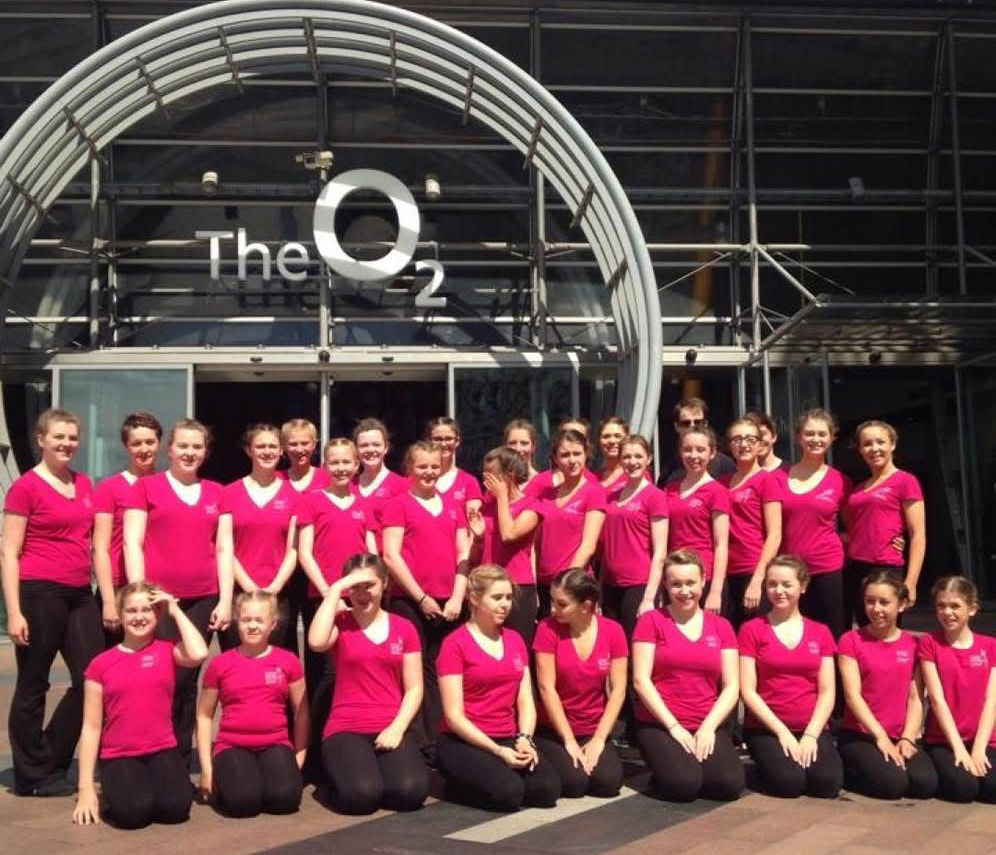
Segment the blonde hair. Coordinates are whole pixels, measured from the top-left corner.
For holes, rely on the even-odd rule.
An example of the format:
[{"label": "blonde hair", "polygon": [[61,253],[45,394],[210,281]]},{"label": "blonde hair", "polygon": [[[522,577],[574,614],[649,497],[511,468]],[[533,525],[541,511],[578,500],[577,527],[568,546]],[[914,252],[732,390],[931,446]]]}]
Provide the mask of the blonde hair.
[{"label": "blonde hair", "polygon": [[213,440],[211,429],[201,422],[192,418],[182,418],[174,423],[169,432],[167,439],[167,446],[172,445],[178,431],[185,430],[200,432],[203,436],[205,448],[209,450]]},{"label": "blonde hair", "polygon": [[496,564],[483,564],[472,569],[468,575],[467,594],[468,598],[472,596],[480,598],[489,590],[492,585],[498,582],[507,582],[511,585],[513,598],[518,595],[518,587],[504,568]]},{"label": "blonde hair", "polygon": [[340,447],[347,447],[351,452],[354,460],[358,459],[358,453],[355,445],[353,441],[346,437],[337,437],[328,440],[323,447],[322,458],[323,464],[327,459],[330,451]]},{"label": "blonde hair", "polygon": [[403,463],[403,469],[406,474],[410,475],[414,464],[415,453],[422,452],[441,456],[441,452],[439,448],[427,440],[418,440],[410,445],[406,452]]},{"label": "blonde hair", "polygon": [[256,589],[251,591],[244,591],[238,594],[235,599],[234,608],[236,622],[241,612],[242,607],[247,604],[256,603],[262,603],[268,606],[271,618],[274,622],[278,621],[279,615],[277,596],[270,592],[260,589]]},{"label": "blonde hair", "polygon": [[130,583],[121,588],[117,591],[115,599],[117,608],[119,613],[123,610],[126,599],[130,596],[136,594],[143,594],[151,597],[158,590],[156,586],[145,580]]},{"label": "blonde hair", "polygon": [[291,433],[297,431],[305,431],[311,434],[312,439],[317,442],[318,438],[318,434],[316,426],[309,420],[301,418],[295,418],[287,421],[282,424],[280,428],[280,432],[281,438],[284,444],[288,443]]},{"label": "blonde hair", "polygon": [[34,434],[36,438],[41,438],[46,435],[51,425],[56,422],[62,422],[75,425],[80,432],[82,432],[82,425],[79,416],[70,410],[59,408],[50,408],[41,413],[36,422],[35,427]]}]

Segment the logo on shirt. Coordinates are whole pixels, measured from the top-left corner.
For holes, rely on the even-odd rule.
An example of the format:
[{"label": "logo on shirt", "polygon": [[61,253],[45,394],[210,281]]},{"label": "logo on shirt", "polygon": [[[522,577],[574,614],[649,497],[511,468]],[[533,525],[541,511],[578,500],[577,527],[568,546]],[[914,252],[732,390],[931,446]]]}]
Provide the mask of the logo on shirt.
[{"label": "logo on shirt", "polygon": [[354,520],[363,521],[365,518],[363,510],[353,510],[351,513],[351,518]]},{"label": "logo on shirt", "polygon": [[390,643],[390,654],[396,656],[402,655],[404,651],[404,641],[399,637]]},{"label": "logo on shirt", "polygon": [[140,664],[140,668],[145,669],[154,667],[156,663],[156,654],[145,654],[141,656]]},{"label": "logo on shirt", "polygon": [[731,493],[731,497],[735,502],[744,503],[751,501],[754,497],[754,487],[748,487]]},{"label": "logo on shirt", "polygon": [[583,503],[580,499],[566,504],[563,509],[565,513],[574,514],[578,514],[583,512]]},{"label": "logo on shirt", "polygon": [[812,655],[819,655],[821,651],[820,650],[820,646],[818,642],[814,640],[807,641],[807,648],[808,652]]},{"label": "logo on shirt", "polygon": [[834,503],[836,502],[836,495],[833,488],[829,488],[824,490],[815,496],[815,501]]},{"label": "logo on shirt", "polygon": [[216,502],[205,506],[204,510],[207,515],[212,516],[217,516],[219,513],[219,506]]},{"label": "logo on shirt", "polygon": [[85,496],[82,501],[83,506],[87,509],[92,509],[93,503],[89,496]]},{"label": "logo on shirt", "polygon": [[988,659],[986,651],[984,650],[969,657],[969,666],[977,668],[988,668]]},{"label": "logo on shirt", "polygon": [[698,498],[694,498],[688,501],[688,507],[692,509],[699,509],[704,507],[704,502]]},{"label": "logo on shirt", "polygon": [[289,502],[285,499],[276,499],[273,504],[274,509],[280,511],[287,510],[289,507]]},{"label": "logo on shirt", "polygon": [[607,673],[610,668],[610,657],[606,655],[607,656],[601,657],[597,660],[597,668],[600,673]]},{"label": "logo on shirt", "polygon": [[892,496],[893,489],[889,486],[885,486],[875,490],[872,495],[877,499],[885,500]]},{"label": "logo on shirt", "polygon": [[912,657],[910,651],[905,649],[898,649],[896,652],[896,662],[900,664],[907,664],[912,661]]},{"label": "logo on shirt", "polygon": [[517,653],[513,658],[512,663],[513,667],[518,673],[522,673],[525,667],[522,659],[521,655]]},{"label": "logo on shirt", "polygon": [[461,488],[453,491],[453,496],[456,501],[464,502],[466,494],[466,489]]},{"label": "logo on shirt", "polygon": [[280,684],[283,682],[284,674],[283,670],[279,668],[275,668],[264,671],[264,679],[265,685],[271,686]]},{"label": "logo on shirt", "polygon": [[720,647],[720,643],[718,637],[711,634],[704,637],[704,642],[706,646],[712,649],[717,649]]}]

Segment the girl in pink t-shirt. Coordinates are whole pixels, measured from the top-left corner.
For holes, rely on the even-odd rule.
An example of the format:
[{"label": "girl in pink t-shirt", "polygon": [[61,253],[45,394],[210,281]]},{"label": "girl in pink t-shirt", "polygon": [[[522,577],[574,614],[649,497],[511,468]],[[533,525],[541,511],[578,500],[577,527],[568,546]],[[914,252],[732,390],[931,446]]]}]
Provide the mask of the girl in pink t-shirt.
[{"label": "girl in pink t-shirt", "polygon": [[538,473],[534,465],[533,459],[539,444],[539,438],[535,426],[529,421],[525,419],[514,419],[506,424],[503,431],[503,445],[520,456],[526,465],[527,471],[526,478],[522,485],[523,490]]},{"label": "girl in pink t-shirt", "polygon": [[[179,599],[181,609],[199,630],[208,644],[214,632],[223,633],[230,623],[234,580],[231,561],[216,552],[216,542],[223,487],[216,482],[199,478],[199,470],[207,455],[210,439],[209,429],[193,419],[182,419],[173,426],[167,441],[169,470],[137,480],[128,495],[124,526],[125,559],[128,578],[133,581],[147,581],[166,588]],[[200,667],[181,670],[177,677],[174,720],[181,753],[189,762]],[[173,622],[165,621],[159,627],[160,636],[173,641],[178,637]]]},{"label": "girl in pink t-shirt", "polygon": [[797,556],[781,555],[771,561],[765,571],[765,589],[771,608],[767,614],[745,622],[739,633],[741,695],[746,709],[745,738],[765,789],[775,796],[792,798],[805,794],[820,798],[835,798],[842,785],[843,767],[827,726],[835,701],[834,640],[827,627],[802,616],[799,606],[810,580],[805,564]]},{"label": "girl in pink t-shirt", "polygon": [[729,503],[728,490],[710,475],[708,467],[717,454],[717,443],[715,433],[709,427],[693,427],[682,431],[679,440],[679,454],[684,470],[684,477],[666,484],[669,513],[668,551],[693,550],[702,561],[706,580],[704,608],[717,614],[722,606],[728,559]]},{"label": "girl in pink t-shirt", "polygon": [[[83,673],[92,658],[103,648],[100,611],[90,589],[91,571],[90,538],[94,515],[93,494],[89,478],[68,468],[78,448],[81,429],[78,417],[67,410],[51,409],[40,415],[34,435],[41,459],[38,464],[15,481],[5,497],[1,569],[9,635],[16,647],[17,679],[8,719],[14,769],[14,792],[19,795],[59,795],[69,790],[65,778],[80,732],[83,703]],[[71,686],[55,708],[48,726],[44,727],[48,676],[57,651],[62,654],[70,672]]]},{"label": "girl in pink t-shirt", "polygon": [[[296,625],[290,626],[287,584],[297,565],[297,553],[295,547],[298,493],[289,481],[276,476],[282,452],[282,442],[278,427],[258,422],[248,428],[243,438],[243,447],[251,462],[251,473],[224,487],[216,544],[219,556],[231,563],[236,587],[245,592],[261,590],[277,595],[279,619],[274,641],[283,648],[297,653]],[[238,628],[234,621],[222,637],[223,648],[229,649],[239,644]]]},{"label": "girl in pink t-shirt", "polygon": [[[874,570],[891,569],[905,575],[905,583],[910,596],[910,605],[915,604],[917,586],[926,550],[925,510],[922,490],[915,476],[896,467],[893,460],[898,438],[895,428],[886,422],[874,420],[862,423],[855,432],[854,443],[870,471],[870,478],[852,489],[847,496],[843,514],[848,532],[847,554],[849,560],[844,579],[846,619],[853,617],[861,626],[868,622],[860,599],[861,581]],[[908,543],[908,558],[904,561],[902,543]]]},{"label": "girl in pink t-shirt", "polygon": [[563,796],[574,798],[588,794],[610,798],[618,793],[623,774],[622,761],[609,738],[623,705],[627,684],[628,646],[623,629],[616,621],[596,614],[599,598],[598,582],[582,570],[575,569],[559,573],[551,587],[552,613],[539,625],[533,645],[536,661],[537,683],[541,699],[540,718],[541,726],[536,735],[537,748],[542,759],[555,767],[561,780]]},{"label": "girl in pink t-shirt", "polygon": [[598,474],[599,483],[606,492],[607,501],[614,501],[625,487],[628,477],[622,462],[622,443],[630,433],[628,424],[619,416],[610,416],[601,423],[598,434],[599,449],[602,457],[602,467]]},{"label": "girl in pink t-shirt", "polygon": [[120,623],[116,608],[116,590],[127,584],[123,543],[123,525],[127,496],[133,484],[140,478],[154,473],[162,435],[162,427],[159,421],[149,413],[135,412],[125,417],[121,429],[121,440],[129,459],[128,468],[101,481],[94,490],[93,566],[102,608],[106,647],[113,647],[120,637]]},{"label": "girl in pink t-shirt", "polygon": [[934,764],[939,778],[938,797],[950,801],[996,803],[996,651],[996,639],[971,631],[970,621],[979,609],[978,591],[975,584],[960,575],[938,579],[931,592],[941,629],[936,633],[920,635],[918,657],[930,705],[924,737],[927,753]]},{"label": "girl in pink t-shirt", "polygon": [[647,479],[647,472],[653,459],[649,443],[642,436],[629,436],[621,443],[620,452],[625,482],[619,491],[607,497],[605,520],[601,534],[601,561],[602,605],[605,615],[622,624],[627,640],[631,638],[638,616],[654,609],[660,586],[668,539],[669,511],[667,496]]},{"label": "girl in pink t-shirt", "polygon": [[744,788],[744,771],[724,722],[737,705],[738,695],[737,646],[731,625],[723,618],[700,607],[706,578],[701,558],[690,549],[671,553],[664,563],[664,583],[670,605],[641,615],[633,636],[633,683],[639,702],[636,709],[637,739],[642,755],[652,771],[652,783],[667,800],[686,801],[701,797],[723,800],[737,799]]},{"label": "girl in pink t-shirt", "polygon": [[440,416],[429,421],[426,427],[424,438],[440,449],[442,466],[440,475],[436,483],[436,489],[442,495],[462,504],[465,514],[468,518],[480,509],[483,498],[480,485],[474,476],[456,466],[456,452],[461,443],[460,428],[456,420],[448,416]]},{"label": "girl in pink t-shirt", "polygon": [[760,466],[759,452],[762,444],[759,424],[748,418],[741,418],[729,426],[727,436],[731,454],[737,466],[737,471],[721,480],[729,491],[730,519],[726,615],[736,630],[766,602],[762,594],[764,571],[769,561],[778,554],[782,530],[781,497],[782,490],[778,480]]},{"label": "girl in pink t-shirt", "polygon": [[905,586],[900,576],[891,570],[878,570],[866,577],[861,590],[868,624],[843,634],[838,644],[838,662],[846,704],[846,708],[838,735],[838,749],[844,764],[847,788],[873,797],[887,799],[932,797],[938,787],[937,774],[928,756],[917,744],[923,721],[922,690],[916,664],[917,639],[897,626],[898,617],[908,604]]},{"label": "girl in pink t-shirt", "polygon": [[[322,762],[337,809],[350,814],[369,814],[382,807],[406,812],[422,806],[429,789],[428,770],[420,753],[417,736],[409,731],[423,699],[422,647],[415,627],[407,620],[382,608],[389,575],[385,563],[373,554],[356,554],[346,562],[342,577],[331,585],[307,635],[310,648],[333,659],[337,679],[330,712],[323,731]],[[344,608],[342,597],[349,596],[350,608]]]},{"label": "girl in pink t-shirt", "polygon": [[[214,658],[206,669],[197,710],[197,741],[201,769],[200,788],[203,798],[211,798],[231,817],[249,817],[261,813],[286,814],[298,811],[303,785],[301,771],[308,747],[310,721],[304,677],[299,659],[289,651],[269,644],[278,620],[277,595],[261,589],[241,592],[236,601],[235,610],[239,645]],[[212,747],[213,721],[219,702],[221,706],[220,724]],[[291,711],[293,746],[288,736],[288,707]]]},{"label": "girl in pink t-shirt", "polygon": [[381,535],[381,513],[386,503],[393,497],[406,491],[409,486],[408,479],[389,470],[385,464],[385,458],[390,448],[390,438],[386,426],[377,418],[366,418],[359,422],[353,432],[353,440],[358,452],[360,468],[354,479],[355,486],[370,512],[377,538],[378,552],[382,552]]},{"label": "girl in pink t-shirt", "polygon": [[504,569],[496,565],[483,565],[472,570],[468,580],[470,619],[444,640],[437,663],[444,716],[436,754],[437,766],[452,791],[464,793],[469,801],[491,810],[514,811],[525,805],[552,808],[562,790],[556,769],[538,755],[534,739],[536,713],[531,684],[528,649],[519,635],[503,626],[515,600],[514,585]]},{"label": "girl in pink t-shirt", "polygon": [[539,619],[550,613],[550,582],[560,571],[577,567],[588,568],[595,553],[605,516],[605,492],[596,480],[585,476],[588,453],[587,436],[572,428],[559,429],[551,441],[551,459],[560,477],[559,484],[551,483],[532,493],[538,499],[541,519],[537,557],[537,580],[539,588]]},{"label": "girl in pink t-shirt", "polygon": [[[123,632],[123,641],[94,658],[86,672],[84,721],[79,754],[79,791],[72,821],[79,825],[97,824],[101,817],[94,779],[99,755],[105,817],[120,828],[142,828],[152,822],[175,823],[187,820],[192,800],[188,769],[178,746],[171,715],[178,669],[198,668],[209,652],[200,631],[189,620],[174,597],[144,581],[127,584],[119,591],[117,605]],[[157,640],[158,623],[167,613],[177,628],[178,641]]]},{"label": "girl in pink t-shirt", "polygon": [[472,563],[498,564],[506,569],[517,588],[516,601],[505,625],[520,634],[529,646],[535,634],[538,601],[534,549],[534,544],[539,522],[539,513],[536,500],[524,495],[521,488],[527,478],[527,467],[521,456],[508,448],[500,447],[487,452],[483,461],[483,479],[487,493],[480,511],[472,512],[468,521],[474,540],[471,556]]},{"label": "girl in pink t-shirt", "polygon": [[843,583],[844,548],[838,532],[838,518],[847,496],[849,484],[840,472],[827,464],[826,457],[837,435],[838,427],[833,415],[822,409],[815,409],[802,414],[797,425],[797,441],[802,451],[802,459],[790,468],[782,493],[782,532],[781,553],[798,556],[806,565],[811,578],[801,604],[802,614],[827,626],[836,640],[848,627],[845,617]]}]

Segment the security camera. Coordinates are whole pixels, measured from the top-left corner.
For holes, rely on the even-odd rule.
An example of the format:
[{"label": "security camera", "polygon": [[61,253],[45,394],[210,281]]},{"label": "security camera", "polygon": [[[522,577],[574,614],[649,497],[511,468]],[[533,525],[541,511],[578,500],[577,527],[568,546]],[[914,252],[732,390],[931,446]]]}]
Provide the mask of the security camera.
[{"label": "security camera", "polygon": [[441,187],[438,174],[430,173],[425,176],[425,195],[427,200],[431,202],[438,201],[441,195]]},{"label": "security camera", "polygon": [[318,350],[318,358],[320,362],[325,363],[330,363],[331,355],[328,349],[324,349]]},{"label": "security camera", "polygon": [[301,164],[306,169],[315,171],[322,170],[327,170],[331,168],[334,157],[332,150],[315,150],[300,153],[295,156],[296,162]]},{"label": "security camera", "polygon": [[201,183],[201,191],[204,196],[216,196],[218,189],[219,177],[217,172],[209,170],[203,173]]},{"label": "security camera", "polygon": [[686,365],[690,367],[694,365],[697,361],[698,351],[694,348],[689,348],[685,353],[685,359]]}]

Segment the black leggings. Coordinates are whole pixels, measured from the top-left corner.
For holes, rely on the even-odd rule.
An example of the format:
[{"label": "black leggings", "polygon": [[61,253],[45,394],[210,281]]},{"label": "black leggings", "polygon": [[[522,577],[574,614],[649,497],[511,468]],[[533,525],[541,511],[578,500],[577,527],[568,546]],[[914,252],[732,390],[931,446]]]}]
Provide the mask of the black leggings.
[{"label": "black leggings", "polygon": [[714,752],[701,763],[688,752],[666,731],[658,725],[640,724],[637,731],[637,739],[643,758],[652,772],[652,784],[663,798],[670,801],[690,801],[700,797],[728,801],[739,798],[745,786],[744,769],[727,730],[723,728],[716,731]]},{"label": "black leggings", "polygon": [[[447,784],[447,791],[484,809],[506,812],[516,811],[523,806],[542,807],[554,807],[561,792],[560,779],[553,765],[541,759],[533,771],[511,768],[497,756],[467,743],[450,733],[440,734],[437,745],[437,766]],[[515,741],[514,737],[491,737],[495,742],[506,747],[512,747]]]},{"label": "black leggings", "polygon": [[436,671],[436,661],[443,641],[449,634],[460,626],[460,621],[447,621],[442,618],[429,619],[413,600],[405,597],[395,597],[390,604],[390,610],[413,624],[419,634],[422,650],[424,698],[420,713],[413,722],[413,735],[421,748],[428,749],[435,744],[440,722],[442,718],[442,707]]},{"label": "black leggings", "polygon": [[307,757],[304,770],[306,779],[310,782],[316,782],[320,779],[322,735],[330,712],[335,680],[335,672],[331,650],[319,653],[312,650],[307,643],[307,635],[318,609],[323,601],[319,598],[308,598],[301,604],[305,638],[304,671],[310,711],[310,730]]},{"label": "black leggings", "polygon": [[514,604],[505,622],[505,626],[519,633],[526,643],[527,649],[531,651],[536,628],[538,608],[537,595],[537,589],[535,585],[519,585]]},{"label": "black leggings", "polygon": [[724,615],[736,631],[749,619],[767,613],[770,609],[770,603],[762,587],[758,608],[752,611],[748,611],[743,604],[744,595],[753,575],[752,573],[745,573],[726,577],[725,583],[726,593],[726,598]]},{"label": "black leggings", "polygon": [[843,581],[843,571],[838,570],[830,572],[812,575],[800,602],[800,610],[804,616],[826,625],[829,629],[835,641],[851,626],[845,623]]},{"label": "black leggings", "polygon": [[907,760],[905,770],[885,758],[876,746],[874,738],[867,734],[847,729],[841,729],[838,735],[838,750],[844,766],[844,779],[847,789],[872,797],[893,800],[905,797],[920,799],[933,798],[938,786],[938,776],[933,764],[922,747],[913,757]]},{"label": "black leggings", "polygon": [[193,795],[189,774],[184,760],[177,747],[162,751],[139,756],[100,760],[100,774],[105,816],[112,824],[125,829],[143,828],[153,822],[173,824],[188,820]]},{"label": "black leggings", "polygon": [[[19,585],[19,603],[30,633],[30,645],[14,647],[17,675],[8,718],[8,731],[13,759],[15,792],[28,793],[47,777],[65,773],[71,762],[81,732],[83,709],[83,674],[93,657],[102,651],[104,642],[99,609],[89,587],[75,588],[43,580],[22,580]],[[46,696],[50,687],[49,679],[51,668],[57,654],[61,654],[69,671],[71,684],[55,708],[48,723],[44,726]]]},{"label": "black leggings", "polygon": [[[936,770],[938,778],[937,797],[942,800],[965,803],[976,801],[992,804],[996,803],[996,748],[990,745],[986,753],[991,765],[986,775],[980,778],[974,776],[954,764],[954,753],[948,745],[926,745],[926,751]],[[966,750],[970,751],[970,747],[966,745]]]},{"label": "black leggings", "polygon": [[[192,754],[192,740],[195,722],[196,702],[201,665],[191,668],[177,668],[173,704],[173,724],[178,744],[178,749],[189,770]],[[218,595],[211,595],[203,597],[179,599],[180,608],[209,645],[214,631],[208,629],[211,615],[218,603]],[[180,641],[180,635],[175,623],[170,617],[164,616],[158,624],[157,635],[163,639],[176,642]]]},{"label": "black leggings", "polygon": [[416,741],[410,734],[406,734],[398,748],[390,751],[377,751],[374,746],[376,734],[362,734],[341,731],[328,737],[322,743],[321,753],[324,769],[331,786],[333,804],[342,813],[362,815],[371,813],[382,807],[397,811],[412,811],[421,807],[429,792],[429,773]]},{"label": "black leggings", "polygon": [[628,641],[631,641],[633,633],[637,620],[637,613],[646,589],[646,585],[640,585],[620,587],[604,584],[602,588],[601,606],[605,616],[621,624]]},{"label": "black leggings", "polygon": [[[772,795],[785,798],[795,798],[804,794],[819,798],[836,798],[843,784],[843,764],[828,730],[823,731],[818,740],[817,759],[808,768],[804,768],[785,754],[777,737],[768,731],[746,731],[745,737],[750,754],[754,761],[764,790]],[[799,731],[794,733],[797,739],[803,734]]]},{"label": "black leggings", "polygon": [[[304,605],[308,599],[308,578],[299,564],[293,572],[282,590],[281,594],[287,596],[288,609],[286,629],[287,633],[286,638],[288,649],[300,656],[298,633],[299,618],[303,617]],[[307,639],[305,630],[304,651],[308,650]]]},{"label": "black leggings", "polygon": [[[580,766],[576,766],[566,751],[563,742],[554,731],[542,727],[537,733],[535,739],[539,755],[544,763],[549,763],[557,771],[561,784],[561,795],[568,798],[578,798],[588,794],[595,796],[609,798],[618,794],[623,779],[623,767],[621,759],[611,742],[607,742],[597,763],[590,776]],[[576,737],[582,747],[590,741],[591,737]]]},{"label": "black leggings", "polygon": [[291,748],[284,745],[275,745],[259,751],[236,747],[226,749],[213,758],[213,788],[219,808],[233,817],[251,817],[263,812],[271,814],[289,814],[299,810],[303,786],[302,776]]}]

